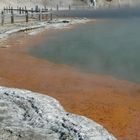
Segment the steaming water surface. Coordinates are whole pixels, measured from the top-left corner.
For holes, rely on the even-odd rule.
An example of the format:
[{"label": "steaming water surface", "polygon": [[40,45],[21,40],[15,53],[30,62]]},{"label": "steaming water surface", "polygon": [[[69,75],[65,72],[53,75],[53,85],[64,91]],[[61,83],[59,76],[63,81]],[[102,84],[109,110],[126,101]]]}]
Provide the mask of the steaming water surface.
[{"label": "steaming water surface", "polygon": [[34,56],[49,60],[56,63],[65,64],[75,67],[85,72],[90,72],[100,74],[104,74],[113,76],[119,79],[127,80],[140,83],[140,18],[127,18],[125,19],[111,19],[102,21],[98,21],[93,23],[84,24],[70,30],[65,30],[54,33],[51,35],[52,37],[51,39],[47,39],[41,44],[37,47],[30,48],[30,53]]}]

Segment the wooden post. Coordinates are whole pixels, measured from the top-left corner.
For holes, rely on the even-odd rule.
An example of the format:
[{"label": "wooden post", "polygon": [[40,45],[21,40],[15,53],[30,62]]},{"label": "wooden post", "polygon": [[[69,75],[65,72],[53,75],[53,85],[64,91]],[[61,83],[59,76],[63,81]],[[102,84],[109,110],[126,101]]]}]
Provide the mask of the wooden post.
[{"label": "wooden post", "polygon": [[11,23],[14,23],[14,18],[13,7],[11,10]]},{"label": "wooden post", "polygon": [[69,10],[71,10],[71,6],[69,4]]},{"label": "wooden post", "polygon": [[27,9],[25,5],[24,10],[25,15],[26,13],[26,11]]},{"label": "wooden post", "polygon": [[38,12],[39,12],[38,4],[37,6],[36,4],[35,11]]},{"label": "wooden post", "polygon": [[4,25],[4,12],[2,10],[1,15],[1,25]]},{"label": "wooden post", "polygon": [[40,8],[38,11],[39,11],[38,18],[40,22],[41,19],[40,12]]},{"label": "wooden post", "polygon": [[29,15],[28,17],[28,11],[26,9],[25,14],[26,18],[26,22],[28,22],[29,18],[28,20]]},{"label": "wooden post", "polygon": [[21,10],[21,6],[19,9],[19,13],[20,15],[22,11]]},{"label": "wooden post", "polygon": [[59,11],[59,5],[57,3],[57,11]]},{"label": "wooden post", "polygon": [[52,14],[52,7],[50,11],[51,12],[50,15],[50,20],[52,20],[53,19]]},{"label": "wooden post", "polygon": [[42,10],[39,9],[39,21],[42,21]]}]

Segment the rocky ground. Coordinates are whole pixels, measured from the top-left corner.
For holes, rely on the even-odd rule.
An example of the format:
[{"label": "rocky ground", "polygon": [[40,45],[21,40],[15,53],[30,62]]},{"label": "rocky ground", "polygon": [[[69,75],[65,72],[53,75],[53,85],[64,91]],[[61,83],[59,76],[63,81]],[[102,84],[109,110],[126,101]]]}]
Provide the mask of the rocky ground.
[{"label": "rocky ground", "polygon": [[84,19],[65,18],[67,19],[60,18],[62,19],[56,19],[49,21],[50,20],[46,21],[41,21],[43,22],[36,21],[32,21],[27,23],[23,22],[19,23],[19,22],[12,24],[5,24],[2,26],[0,26],[0,42],[4,40],[1,39],[4,39],[10,35],[14,33],[20,32],[23,31],[32,31],[28,34],[32,35],[37,33],[38,32],[42,31],[46,29],[55,28],[53,29],[57,28],[58,29],[67,27],[74,24],[77,24],[89,22],[90,20],[82,18]]},{"label": "rocky ground", "polygon": [[38,140],[115,140],[115,138],[110,134],[100,125],[84,117],[75,115],[70,113],[66,112],[65,111],[58,101],[53,98],[36,93],[31,92],[31,91],[15,89],[10,88],[0,87],[0,139],[3,140]]}]

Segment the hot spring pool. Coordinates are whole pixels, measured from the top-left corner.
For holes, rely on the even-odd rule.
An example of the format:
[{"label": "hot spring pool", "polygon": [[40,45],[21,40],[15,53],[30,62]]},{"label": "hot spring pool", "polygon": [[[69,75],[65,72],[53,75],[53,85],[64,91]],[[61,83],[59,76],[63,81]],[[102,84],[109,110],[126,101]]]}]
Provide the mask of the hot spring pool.
[{"label": "hot spring pool", "polygon": [[46,59],[55,63],[62,64],[66,64],[85,72],[89,72],[93,73],[100,74],[110,75],[119,79],[128,80],[133,82],[140,83],[140,18],[128,18],[124,19],[111,19],[92,23],[84,24],[78,26],[70,30],[61,30],[57,32],[51,34],[52,38],[48,40],[46,35],[46,40],[36,47],[31,47],[29,51],[31,55],[44,59]]}]

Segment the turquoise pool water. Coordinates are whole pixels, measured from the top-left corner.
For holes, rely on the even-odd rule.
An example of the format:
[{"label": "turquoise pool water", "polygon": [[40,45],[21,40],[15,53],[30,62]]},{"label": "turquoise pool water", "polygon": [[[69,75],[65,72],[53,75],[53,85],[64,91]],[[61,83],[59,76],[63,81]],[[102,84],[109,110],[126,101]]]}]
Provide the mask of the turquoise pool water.
[{"label": "turquoise pool water", "polygon": [[55,63],[66,64],[74,67],[82,71],[87,72],[110,75],[115,77],[119,79],[128,80],[134,82],[140,83],[140,19],[136,18],[129,18],[125,19],[112,19],[80,25],[70,30],[61,30],[50,35],[53,37],[51,39],[47,39],[43,42],[39,46],[30,48],[29,52],[34,56],[49,60]]}]

